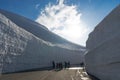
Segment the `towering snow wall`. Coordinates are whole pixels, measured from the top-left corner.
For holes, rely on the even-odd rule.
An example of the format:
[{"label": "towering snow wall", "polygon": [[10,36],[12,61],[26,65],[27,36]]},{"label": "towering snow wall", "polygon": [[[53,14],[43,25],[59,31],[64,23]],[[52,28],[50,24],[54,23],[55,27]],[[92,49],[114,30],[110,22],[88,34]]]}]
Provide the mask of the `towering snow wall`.
[{"label": "towering snow wall", "polygon": [[0,9],[0,13],[4,14],[4,16],[5,16],[17,25],[27,31],[31,33],[37,37],[43,40],[51,43],[54,44],[67,48],[71,49],[75,49],[80,50],[81,49],[85,49],[85,48],[81,46],[70,42],[55,34],[50,31],[44,26],[40,24],[39,24],[36,22],[26,18],[22,16],[18,15],[14,13],[3,10]]},{"label": "towering snow wall", "polygon": [[[16,24],[8,18],[3,14],[0,13],[0,73],[4,73],[20,71],[32,69],[39,68],[47,67],[51,66],[51,63],[54,59],[54,61],[59,62],[70,61],[72,65],[73,64],[77,64],[80,63],[83,59],[83,52],[85,51],[73,49],[71,48],[67,48],[62,45],[63,46],[60,46],[44,40],[37,36],[36,36],[32,33],[22,28]],[[16,18],[15,18],[16,20],[18,19]],[[46,36],[46,35],[47,34],[43,35]]]},{"label": "towering snow wall", "polygon": [[108,40],[116,35],[118,35],[120,31],[120,6],[119,6],[113,10],[108,16],[107,15],[105,19],[104,17],[104,20],[99,23],[95,28],[94,31],[89,34],[89,37],[86,43],[86,47],[91,50],[92,49],[93,49],[98,46],[104,42]]},{"label": "towering snow wall", "polygon": [[120,5],[114,9],[108,16],[106,16],[101,23],[97,25],[92,33],[90,33],[89,37],[86,43],[87,43],[86,46],[89,51],[88,52],[85,56],[86,67],[87,71],[88,72],[93,75],[97,77],[101,80],[119,80],[120,78],[120,68],[119,70],[120,66]]}]

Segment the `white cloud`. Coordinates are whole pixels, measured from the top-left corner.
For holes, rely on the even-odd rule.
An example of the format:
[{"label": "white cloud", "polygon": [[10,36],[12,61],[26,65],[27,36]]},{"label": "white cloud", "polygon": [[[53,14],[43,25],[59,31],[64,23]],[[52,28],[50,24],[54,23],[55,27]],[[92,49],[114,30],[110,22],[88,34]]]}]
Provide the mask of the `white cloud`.
[{"label": "white cloud", "polygon": [[40,4],[36,4],[35,7],[37,10],[39,8]]},{"label": "white cloud", "polygon": [[82,13],[78,12],[77,10],[77,6],[75,5],[68,6],[67,4],[64,4],[64,0],[59,0],[59,3],[56,5],[51,5],[50,3],[42,10],[40,14],[36,20],[39,23],[45,25],[48,29],[57,34],[68,40],[78,44],[85,45],[86,40],[88,36],[90,30],[89,29],[85,23],[81,20]]}]

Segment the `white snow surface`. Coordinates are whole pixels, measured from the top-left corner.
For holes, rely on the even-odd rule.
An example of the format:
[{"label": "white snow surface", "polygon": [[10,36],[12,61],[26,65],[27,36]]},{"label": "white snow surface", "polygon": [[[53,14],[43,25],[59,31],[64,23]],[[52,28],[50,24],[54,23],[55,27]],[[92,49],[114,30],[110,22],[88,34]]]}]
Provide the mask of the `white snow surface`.
[{"label": "white snow surface", "polygon": [[94,31],[89,34],[89,37],[86,43],[86,48],[91,49],[89,50],[93,49],[98,46],[104,42],[117,35],[118,33],[119,35],[120,29],[120,5],[116,8],[107,16],[95,27]]},{"label": "white snow surface", "polygon": [[[31,31],[27,30],[22,27],[24,25],[31,25],[29,24],[22,24],[23,19],[24,19],[30,23],[28,19],[22,18],[20,24],[21,26],[20,26],[19,25],[15,23],[11,20],[12,18],[9,19],[9,18],[4,15],[4,13],[0,13],[0,73],[4,73],[20,71],[31,69],[47,67],[52,66],[52,61],[59,62],[70,61],[72,65],[73,64],[77,64],[83,61],[83,54],[85,50],[86,49],[80,46],[80,48],[77,44],[76,46],[78,47],[74,47],[76,45],[65,40],[60,38],[56,35],[52,35],[54,34],[52,33],[45,28],[41,27],[39,28],[49,32],[50,33],[50,35],[57,36],[57,38],[54,41],[56,41],[56,42],[51,42],[50,40],[49,42],[49,38],[40,38],[40,36],[36,35],[35,36],[35,32],[31,33],[32,29]],[[13,16],[15,20],[13,21],[17,21],[18,17],[19,19],[21,18],[20,16],[15,18],[14,15],[10,15],[11,16]],[[58,37],[62,41],[62,39],[64,43],[60,43],[59,40],[57,43],[57,40]],[[45,32],[44,37],[49,37],[45,35],[48,32]],[[9,15],[7,12],[4,12],[8,15]],[[71,45],[72,47],[68,47]],[[48,39],[48,41],[46,41],[47,39]],[[54,38],[56,37],[51,37]],[[68,44],[69,43],[71,44]]]},{"label": "white snow surface", "polygon": [[[22,17],[23,18],[21,19],[19,19],[20,17],[17,17],[12,14],[13,15],[9,15],[9,13],[5,12],[6,15],[7,13],[7,17],[2,13],[0,13],[0,73],[4,73],[20,71],[32,69],[39,68],[47,67],[52,66],[52,61],[59,62],[70,61],[72,65],[73,64],[79,64],[83,59],[83,54],[85,50],[85,48],[80,46],[76,45],[78,47],[74,47],[75,45],[75,44],[68,42],[60,37],[50,32],[47,28],[42,27],[38,28],[46,31],[45,33],[41,33],[45,35],[46,37],[47,30],[48,32],[51,38],[49,39],[56,38],[56,39],[58,38],[62,41],[62,39],[64,43],[56,42],[58,41],[54,39],[55,43],[54,42],[50,42],[48,37],[48,41],[45,41],[45,39],[41,39],[44,37],[39,36],[40,34],[35,35],[35,32],[31,32],[33,28],[33,26],[31,29],[27,30],[27,27],[25,30],[24,27],[26,26],[22,27],[17,24],[18,22],[15,23],[11,20],[13,16],[13,18],[17,20],[18,18],[19,23],[19,24],[23,26],[22,21],[24,21],[23,19],[28,22],[24,25],[29,25],[34,23],[35,22],[32,22],[29,20]],[[11,17],[9,20],[8,16],[8,15],[11,16]],[[35,23],[38,25],[40,24]],[[21,22],[19,21],[20,20],[21,20]],[[28,31],[31,30],[30,32]],[[29,23],[31,24],[28,24]],[[54,36],[51,36],[52,35]]]},{"label": "white snow surface", "polygon": [[117,7],[105,18],[104,19],[94,30],[89,36],[87,43],[88,53],[86,53],[85,57],[85,61],[87,72],[88,72],[93,75],[97,77],[101,80],[120,80],[120,68],[119,70],[120,66],[120,5]]},{"label": "white snow surface", "polygon": [[0,9],[0,13],[1,13],[9,19],[14,23],[25,30],[31,33],[37,37],[44,40],[45,41],[49,42],[55,45],[70,49],[78,50],[82,51],[80,50],[85,50],[85,48],[84,47],[70,42],[55,34],[50,31],[44,26],[40,24],[39,24],[36,22],[31,20],[19,15],[15,14],[14,13],[3,10]]}]

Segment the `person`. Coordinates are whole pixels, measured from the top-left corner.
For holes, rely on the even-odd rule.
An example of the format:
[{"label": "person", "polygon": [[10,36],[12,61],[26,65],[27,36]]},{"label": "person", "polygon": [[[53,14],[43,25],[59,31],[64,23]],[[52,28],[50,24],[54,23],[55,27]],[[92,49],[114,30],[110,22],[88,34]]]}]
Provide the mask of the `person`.
[{"label": "person", "polygon": [[83,61],[81,64],[80,62],[81,67],[85,66],[84,65]]},{"label": "person", "polygon": [[63,69],[63,65],[61,61],[61,69]]},{"label": "person", "polygon": [[53,69],[55,69],[55,63],[56,62],[52,61]]},{"label": "person", "polygon": [[60,68],[59,67],[59,63],[56,63],[56,69]]},{"label": "person", "polygon": [[65,60],[64,63],[65,68],[67,68],[67,62]]},{"label": "person", "polygon": [[64,68],[63,67],[63,65],[61,61],[60,63],[60,69]]},{"label": "person", "polygon": [[70,66],[70,62],[68,62],[68,69]]}]

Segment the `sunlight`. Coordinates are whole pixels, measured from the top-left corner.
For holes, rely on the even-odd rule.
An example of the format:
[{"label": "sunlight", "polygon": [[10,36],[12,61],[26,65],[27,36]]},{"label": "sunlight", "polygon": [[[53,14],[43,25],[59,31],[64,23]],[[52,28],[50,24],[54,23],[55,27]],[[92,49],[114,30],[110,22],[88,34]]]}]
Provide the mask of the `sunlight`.
[{"label": "sunlight", "polygon": [[77,6],[76,5],[72,5],[70,6],[66,4],[64,4],[64,0],[59,0],[59,3],[56,5],[55,5],[48,3],[50,4],[46,6],[45,9],[42,10],[40,14],[36,20],[39,23],[44,25],[51,31],[70,41],[78,44],[86,46],[85,45],[85,43],[87,39],[88,35],[90,31],[90,30],[87,26],[81,19],[82,13],[81,13],[77,10]]},{"label": "sunlight", "polygon": [[68,69],[73,70],[83,69],[83,67],[72,67]]}]

